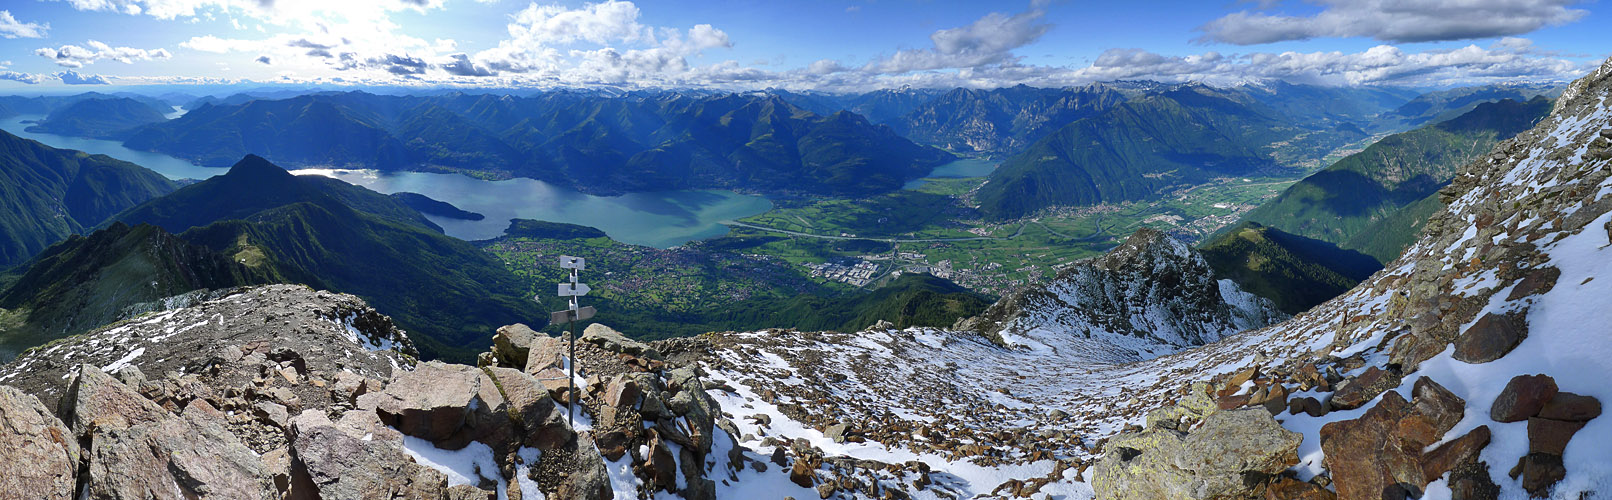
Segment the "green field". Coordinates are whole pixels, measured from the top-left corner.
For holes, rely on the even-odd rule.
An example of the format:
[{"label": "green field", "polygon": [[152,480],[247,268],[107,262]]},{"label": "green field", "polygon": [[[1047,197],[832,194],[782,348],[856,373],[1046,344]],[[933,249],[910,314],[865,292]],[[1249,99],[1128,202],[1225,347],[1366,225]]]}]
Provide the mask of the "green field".
[{"label": "green field", "polygon": [[881,265],[881,271],[925,269],[982,293],[1000,296],[1014,287],[1051,278],[1058,268],[1074,261],[1098,255],[1138,229],[1148,227],[1163,230],[1184,241],[1195,242],[1240,219],[1241,215],[1291,185],[1292,178],[1222,178],[1200,186],[1177,189],[1157,201],[1060,208],[1032,217],[1002,222],[987,221],[970,205],[970,196],[985,178],[929,179],[916,189],[857,199],[786,200],[769,212],[737,221],[728,235],[690,245],[696,248],[772,256],[795,265],[866,260]]}]

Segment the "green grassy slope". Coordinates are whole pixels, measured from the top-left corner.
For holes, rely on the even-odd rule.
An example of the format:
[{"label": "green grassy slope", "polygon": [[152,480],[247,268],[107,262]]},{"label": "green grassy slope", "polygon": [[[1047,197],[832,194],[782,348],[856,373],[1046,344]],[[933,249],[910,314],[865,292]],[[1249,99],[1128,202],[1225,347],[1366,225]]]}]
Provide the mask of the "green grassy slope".
[{"label": "green grassy slope", "polygon": [[1274,301],[1281,310],[1290,314],[1296,314],[1349,290],[1381,267],[1374,258],[1357,252],[1341,249],[1329,243],[1294,235],[1253,223],[1244,223],[1204,243],[1199,249],[1218,275],[1236,282],[1245,290]]},{"label": "green grassy slope", "polygon": [[134,306],[201,289],[216,289],[273,282],[274,278],[262,270],[251,268],[206,248],[191,244],[155,226],[141,225],[132,227],[118,223],[87,236],[74,236],[47,249],[28,263],[9,286],[0,290],[0,308],[21,312],[23,324],[10,328],[0,327],[0,351],[15,352],[59,338],[84,332],[119,319]]},{"label": "green grassy slope", "polygon": [[77,151],[56,149],[0,131],[0,206],[0,269],[12,267],[71,234],[83,232],[122,210],[174,190],[178,185],[156,173],[134,164],[99,155],[90,155]]},{"label": "green grassy slope", "polygon": [[1388,137],[1294,184],[1279,196],[1244,215],[1244,219],[1292,233],[1357,249],[1374,248],[1373,254],[1388,261],[1400,251],[1371,241],[1375,238],[1401,242],[1411,241],[1421,226],[1410,222],[1378,228],[1387,230],[1367,233],[1365,229],[1393,216],[1403,208],[1427,198],[1448,182],[1458,167],[1487,153],[1496,143],[1532,126],[1549,112],[1551,102],[1541,96],[1527,102],[1507,101],[1477,105],[1473,110],[1454,119]]}]

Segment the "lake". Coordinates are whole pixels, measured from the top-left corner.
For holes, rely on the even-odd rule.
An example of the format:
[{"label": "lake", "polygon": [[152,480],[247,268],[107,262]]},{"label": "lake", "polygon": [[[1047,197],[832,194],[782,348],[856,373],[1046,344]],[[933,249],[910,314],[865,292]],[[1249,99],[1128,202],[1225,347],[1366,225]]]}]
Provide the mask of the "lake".
[{"label": "lake", "polygon": [[981,159],[964,158],[945,164],[936,167],[924,178],[908,181],[902,189],[911,190],[916,189],[924,184],[926,178],[962,178],[983,177],[989,175],[1000,164],[996,161]]},{"label": "lake", "polygon": [[43,116],[21,116],[0,120],[0,128],[14,135],[37,141],[56,148],[78,150],[93,154],[102,154],[141,165],[172,179],[203,179],[226,172],[227,168],[214,168],[198,166],[188,161],[158,153],[138,151],[124,147],[120,142],[43,133],[27,132],[23,129],[33,125],[33,121],[42,120]]},{"label": "lake", "polygon": [[[639,193],[610,197],[594,196],[531,179],[488,181],[457,174],[406,172],[385,173],[369,170],[304,169],[292,171],[299,175],[325,175],[387,194],[403,191],[416,192],[486,216],[483,221],[468,221],[427,215],[429,219],[443,227],[446,234],[469,241],[499,237],[513,217],[593,226],[624,243],[666,248],[727,233],[729,229],[718,222],[762,214],[773,207],[767,198],[717,190],[691,190]],[[53,147],[80,150],[133,162],[173,179],[203,179],[227,172],[226,168],[203,167],[164,154],[131,150],[114,141],[25,132],[26,122],[43,118],[36,115],[0,120],[0,129]]]},{"label": "lake", "polygon": [[601,229],[619,242],[665,248],[680,245],[689,241],[719,236],[729,231],[721,222],[764,213],[773,207],[766,198],[716,190],[693,190],[635,193],[612,197],[592,196],[532,179],[488,181],[457,174],[407,172],[385,173],[369,170],[302,169],[294,172],[300,175],[324,175],[384,193],[416,192],[486,216],[482,222],[427,216],[450,235],[467,240],[486,239],[500,236],[512,217],[585,225]]}]

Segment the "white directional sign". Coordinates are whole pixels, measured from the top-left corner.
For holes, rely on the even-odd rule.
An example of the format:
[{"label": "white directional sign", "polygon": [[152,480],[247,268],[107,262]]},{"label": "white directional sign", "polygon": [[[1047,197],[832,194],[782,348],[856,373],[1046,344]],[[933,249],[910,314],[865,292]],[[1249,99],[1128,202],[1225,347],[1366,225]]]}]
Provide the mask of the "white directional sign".
[{"label": "white directional sign", "polygon": [[560,265],[562,269],[568,269],[583,270],[585,266],[585,259],[580,257],[564,256],[560,256]]},{"label": "white directional sign", "polygon": [[560,283],[558,286],[558,295],[564,297],[576,297],[585,296],[591,289],[588,285],[580,283]]}]

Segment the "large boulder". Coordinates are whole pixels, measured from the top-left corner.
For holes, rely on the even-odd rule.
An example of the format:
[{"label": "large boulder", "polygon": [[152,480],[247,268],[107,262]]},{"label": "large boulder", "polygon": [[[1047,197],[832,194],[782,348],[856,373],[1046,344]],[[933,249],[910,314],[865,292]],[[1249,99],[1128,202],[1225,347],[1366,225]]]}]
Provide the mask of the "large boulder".
[{"label": "large boulder", "polygon": [[1106,447],[1107,452],[1094,468],[1092,483],[1100,499],[1180,499],[1253,498],[1254,487],[1298,462],[1296,451],[1303,435],[1282,428],[1263,407],[1213,412],[1204,417],[1200,426],[1189,432],[1162,427],[1147,428],[1140,432],[1120,434],[1109,441]]},{"label": "large boulder", "polygon": [[530,376],[520,371],[506,368],[489,368],[488,373],[496,383],[507,405],[509,416],[516,420],[517,432],[522,444],[544,451],[553,450],[571,441],[576,434],[567,423],[563,409],[556,405],[545,387]]},{"label": "large boulder", "polygon": [[524,324],[515,324],[500,327],[493,338],[494,344],[492,352],[498,366],[523,368],[527,365],[529,353],[534,340],[545,335],[534,331]]},{"label": "large boulder", "polygon": [[1510,380],[1492,404],[1490,415],[1493,420],[1504,423],[1524,421],[1533,416],[1537,415],[1558,392],[1558,388],[1553,378],[1543,374],[1519,375]]},{"label": "large boulder", "polygon": [[588,326],[579,341],[590,343],[608,351],[659,360],[663,358],[660,353],[646,344],[630,339],[618,332],[602,324],[595,323]]},{"label": "large boulder", "polygon": [[545,335],[535,336],[529,345],[527,361],[524,367],[525,372],[535,376],[540,373],[552,371],[563,375],[565,366],[564,361],[569,354],[567,343],[562,339]]},{"label": "large boulder", "polygon": [[1424,456],[1428,446],[1441,441],[1443,437],[1464,415],[1464,401],[1430,379],[1422,376],[1413,387],[1414,403],[1407,401],[1397,392],[1384,392],[1378,404],[1356,419],[1328,423],[1321,428],[1320,435],[1325,467],[1330,471],[1340,499],[1376,499],[1388,497],[1418,497],[1429,481],[1438,477],[1456,465],[1473,456],[1488,442],[1488,429],[1478,431]]},{"label": "large boulder", "polygon": [[433,361],[422,363],[413,371],[397,370],[384,391],[359,397],[361,406],[372,405],[385,423],[394,427],[404,434],[421,438],[435,443],[447,441],[464,427],[474,408],[488,406],[482,400],[481,371],[475,368],[461,365],[451,365]]},{"label": "large boulder", "polygon": [[73,499],[76,469],[80,456],[78,444],[66,426],[36,398],[11,387],[0,385],[0,431],[0,470],[0,494],[29,492],[38,499]]},{"label": "large boulder", "polygon": [[295,500],[312,499],[383,498],[443,498],[447,489],[447,476],[434,469],[418,465],[405,453],[396,439],[363,439],[311,411],[293,419],[291,490],[287,498]]},{"label": "large boulder", "polygon": [[269,497],[274,491],[271,478],[257,455],[228,430],[227,417],[201,400],[193,400],[180,416],[137,424],[127,428],[97,428],[92,431],[87,457],[86,490],[88,498],[113,499],[183,498],[200,499],[257,499]]},{"label": "large boulder", "polygon": [[1476,364],[1485,363],[1499,359],[1515,348],[1528,334],[1526,321],[1523,314],[1503,314],[1487,313],[1455,339],[1453,356],[1456,360]]},{"label": "large boulder", "polygon": [[156,422],[171,415],[164,409],[94,366],[86,364],[81,366],[59,403],[61,407],[58,412],[72,430],[74,435],[83,436],[95,429],[124,429],[138,424]]}]

